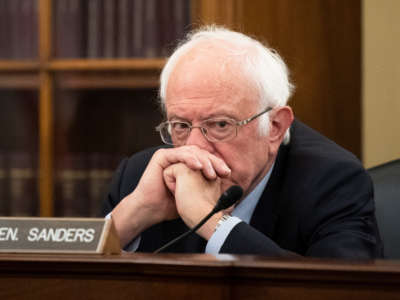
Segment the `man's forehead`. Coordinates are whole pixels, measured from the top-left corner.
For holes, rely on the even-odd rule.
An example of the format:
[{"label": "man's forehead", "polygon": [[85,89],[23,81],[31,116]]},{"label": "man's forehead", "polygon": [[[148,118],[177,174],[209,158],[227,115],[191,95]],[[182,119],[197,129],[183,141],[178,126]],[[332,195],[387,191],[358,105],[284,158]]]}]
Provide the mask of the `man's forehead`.
[{"label": "man's forehead", "polygon": [[216,117],[227,117],[238,120],[244,118],[258,110],[258,103],[255,99],[249,98],[239,97],[239,95],[233,95],[231,94],[226,97],[220,94],[218,95],[212,95],[210,93],[208,97],[178,98],[171,94],[171,98],[167,98],[166,103],[166,111],[168,119],[176,118],[179,119],[185,119],[190,121],[197,120],[203,120]]},{"label": "man's forehead", "polygon": [[213,39],[211,40],[204,40],[195,42],[192,46],[184,51],[177,60],[173,69],[179,69],[183,66],[190,68],[197,68],[207,64],[210,71],[226,71],[230,68],[235,73],[239,73],[241,68],[243,56],[247,51],[245,47],[232,43],[226,40]]},{"label": "man's forehead", "polygon": [[257,91],[243,73],[242,69],[239,62],[229,59],[224,48],[212,43],[203,43],[184,54],[177,63],[171,73],[167,86],[167,90],[165,102],[167,111],[167,114],[185,110],[198,110],[203,112],[208,110],[209,114],[219,113],[219,110],[226,112],[230,109],[237,115],[241,111],[246,112],[255,110],[254,106],[259,106],[257,99],[258,95]]},{"label": "man's forehead", "polygon": [[212,55],[209,57],[201,57],[193,55],[195,56],[187,56],[178,61],[170,76],[167,86],[167,95],[172,89],[174,93],[195,89],[196,89],[203,94],[225,94],[236,93],[245,94],[254,93],[254,86],[250,83],[250,79],[244,73],[241,67],[237,62],[233,63],[219,56]]}]

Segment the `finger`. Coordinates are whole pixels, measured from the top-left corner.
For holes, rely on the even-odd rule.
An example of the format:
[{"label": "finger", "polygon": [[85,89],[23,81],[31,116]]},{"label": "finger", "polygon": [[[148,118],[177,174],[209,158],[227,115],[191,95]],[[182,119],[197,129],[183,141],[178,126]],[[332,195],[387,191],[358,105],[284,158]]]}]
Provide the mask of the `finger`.
[{"label": "finger", "polygon": [[196,155],[202,166],[202,171],[205,177],[209,179],[214,179],[218,176],[219,177],[229,177],[231,173],[230,169],[224,161],[220,158],[207,151],[200,149],[196,147],[194,151],[194,155]]},{"label": "finger", "polygon": [[197,170],[202,169],[202,164],[197,157],[193,152],[186,149],[174,148],[172,149],[159,149],[156,153],[158,157],[157,159],[161,167],[164,169],[171,165],[178,163],[183,163],[192,169]]},{"label": "finger", "polygon": [[178,148],[166,149],[161,149],[156,152],[159,157],[158,161],[163,169],[167,168],[170,165],[175,164],[180,162],[185,164],[188,167],[193,170],[201,170],[204,176],[209,179],[214,179],[218,176],[223,177],[229,177],[231,172],[230,168],[226,164],[223,160],[212,154],[195,146],[183,146]]},{"label": "finger", "polygon": [[200,162],[202,166],[201,170],[204,176],[209,179],[215,179],[217,176],[217,174],[212,163],[209,155],[201,153],[198,153],[198,159]]},{"label": "finger", "polygon": [[174,169],[174,165],[172,165],[164,170],[163,172],[163,176],[165,184],[172,194],[175,194],[176,184],[176,179]]},{"label": "finger", "polygon": [[216,172],[219,177],[229,177],[231,173],[231,170],[227,164],[221,159],[211,154],[210,158],[210,162],[211,162],[213,168]]},{"label": "finger", "polygon": [[211,153],[196,146],[193,145],[189,146],[184,146],[180,148],[185,151],[193,155],[200,161],[201,165],[201,169],[205,177],[209,179],[214,179],[218,176],[222,177],[226,177],[230,176],[231,170],[224,161],[220,158]]}]

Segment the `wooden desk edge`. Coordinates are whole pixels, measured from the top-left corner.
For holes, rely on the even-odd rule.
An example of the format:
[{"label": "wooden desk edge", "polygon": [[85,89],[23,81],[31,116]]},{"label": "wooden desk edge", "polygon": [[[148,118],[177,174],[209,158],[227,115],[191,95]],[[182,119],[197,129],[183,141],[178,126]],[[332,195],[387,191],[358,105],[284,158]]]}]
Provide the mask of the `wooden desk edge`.
[{"label": "wooden desk edge", "polygon": [[30,254],[2,254],[0,256],[0,276],[11,273],[33,272],[37,274],[58,273],[62,274],[75,273],[99,276],[101,274],[114,275],[118,277],[123,276],[162,275],[167,274],[171,276],[216,277],[264,280],[317,280],[321,282],[336,281],[353,283],[396,284],[400,286],[400,262],[396,261],[377,260],[365,261],[333,260],[309,258],[293,259],[272,258],[257,256],[221,255],[197,254],[163,254],[125,253],[118,255],[86,255],[80,254],[72,255]]}]

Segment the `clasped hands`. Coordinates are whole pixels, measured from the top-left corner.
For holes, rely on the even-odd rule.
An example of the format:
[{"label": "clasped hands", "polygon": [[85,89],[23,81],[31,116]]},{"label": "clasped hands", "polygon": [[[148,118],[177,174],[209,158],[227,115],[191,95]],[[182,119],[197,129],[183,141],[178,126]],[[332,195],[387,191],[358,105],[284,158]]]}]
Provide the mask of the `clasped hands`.
[{"label": "clasped hands", "polygon": [[[134,191],[123,199],[112,212],[113,220],[121,241],[121,246],[125,245],[147,228],[162,221],[174,219],[180,216],[189,227],[193,227],[206,215],[212,210],[223,191],[221,187],[221,180],[230,178],[231,171],[223,160],[212,154],[195,146],[183,146],[178,148],[160,149],[155,152],[140,180],[138,185]],[[199,229],[198,233],[206,239],[210,238],[222,213],[218,213]]]}]

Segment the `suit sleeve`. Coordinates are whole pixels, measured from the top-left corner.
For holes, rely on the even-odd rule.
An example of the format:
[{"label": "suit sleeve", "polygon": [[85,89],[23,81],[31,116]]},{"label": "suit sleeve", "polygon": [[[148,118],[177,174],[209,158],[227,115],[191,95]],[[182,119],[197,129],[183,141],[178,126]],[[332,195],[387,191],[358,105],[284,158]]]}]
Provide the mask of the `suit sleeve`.
[{"label": "suit sleeve", "polygon": [[102,207],[102,215],[105,216],[110,213],[113,209],[119,202],[121,199],[121,182],[128,160],[129,159],[124,159],[119,165],[116,171],[114,172],[113,177],[110,184],[108,192],[104,199]]},{"label": "suit sleeve", "polygon": [[225,241],[221,249],[220,253],[248,254],[260,255],[264,255],[278,257],[286,257],[295,256],[296,254],[282,248],[276,243],[271,239],[259,231],[244,222],[239,222],[232,230]]},{"label": "suit sleeve", "polygon": [[103,201],[102,209],[102,213],[105,217],[121,200],[135,189],[154,152],[161,148],[161,147],[153,147],[137,153],[128,158],[123,159],[119,165],[113,176],[108,192]]},{"label": "suit sleeve", "polygon": [[[221,249],[221,253],[257,254],[280,257],[285,256],[291,256],[295,253],[304,256],[361,259],[368,259],[382,257],[383,250],[375,218],[372,185],[369,177],[363,168],[350,163],[336,164],[331,169],[323,171],[322,175],[305,185],[299,181],[299,186],[282,198],[290,200],[280,202],[281,207],[277,231],[273,239],[243,222],[236,225],[227,238]],[[290,231],[296,232],[292,239],[297,241],[290,241]],[[283,199],[275,199],[279,202]]]},{"label": "suit sleeve", "polygon": [[[362,167],[356,167],[345,164],[338,164],[333,171],[340,175],[330,180],[324,179],[331,184],[327,184],[325,189],[319,194],[317,200],[310,205],[310,209],[305,211],[302,218],[302,230],[304,239],[307,241],[307,247],[305,255],[317,257],[335,257],[340,258],[363,259],[379,258],[383,257],[383,246],[380,237],[375,216],[375,206],[373,196],[373,186],[370,177]],[[319,212],[314,215],[313,212]]]}]

